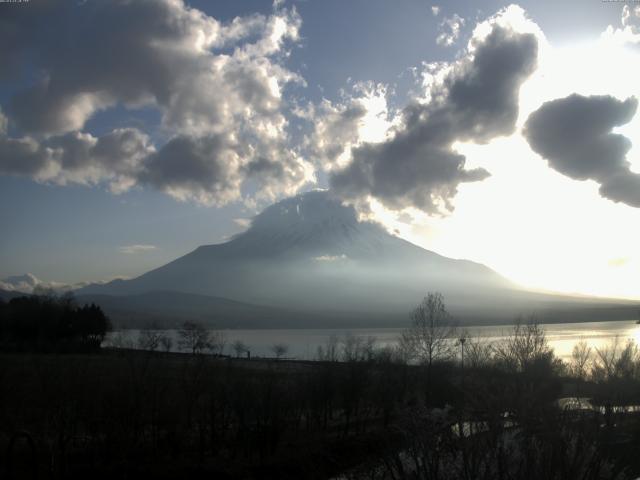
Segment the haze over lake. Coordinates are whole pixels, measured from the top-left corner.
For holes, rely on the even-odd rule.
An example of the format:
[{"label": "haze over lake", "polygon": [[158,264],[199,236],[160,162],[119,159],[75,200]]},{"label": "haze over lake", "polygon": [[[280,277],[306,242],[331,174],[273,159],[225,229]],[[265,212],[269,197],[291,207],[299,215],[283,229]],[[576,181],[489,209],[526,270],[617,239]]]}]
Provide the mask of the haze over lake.
[{"label": "haze over lake", "polygon": [[[315,359],[318,346],[325,346],[332,335],[341,339],[350,334],[364,338],[375,337],[377,347],[394,346],[402,332],[402,328],[356,328],[352,329],[223,329],[226,339],[225,354],[232,355],[231,344],[237,340],[242,341],[250,350],[253,357],[274,356],[271,347],[275,344],[285,344],[288,348],[287,358],[304,359]],[[592,347],[601,348],[614,340],[617,335],[623,343],[632,339],[640,344],[640,326],[633,320],[622,321],[565,323],[561,324],[542,324],[549,344],[554,350],[556,355],[566,360],[569,356],[576,342],[584,340]],[[512,333],[513,325],[502,325],[500,326],[472,326],[464,329],[468,337],[481,339],[487,342],[499,342]],[[113,333],[106,339],[107,344],[114,339],[114,335],[124,335],[125,339],[135,343],[139,330],[127,330]],[[177,349],[178,330],[165,330],[173,338],[174,349]]]}]

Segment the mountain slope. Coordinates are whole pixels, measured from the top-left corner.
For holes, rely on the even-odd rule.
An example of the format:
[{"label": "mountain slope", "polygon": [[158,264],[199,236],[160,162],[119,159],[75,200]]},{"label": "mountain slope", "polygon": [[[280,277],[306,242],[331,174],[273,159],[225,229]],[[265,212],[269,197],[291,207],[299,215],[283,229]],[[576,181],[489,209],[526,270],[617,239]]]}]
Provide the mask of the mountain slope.
[{"label": "mountain slope", "polygon": [[27,294],[22,292],[10,290],[0,289],[0,299],[1,299],[6,302],[10,301],[11,299],[24,296],[29,294]]},{"label": "mountain slope", "polygon": [[161,328],[175,328],[185,321],[195,321],[222,328],[232,328],[240,324],[245,328],[263,328],[275,325],[281,328],[295,326],[298,321],[295,313],[273,308],[238,302],[222,298],[167,291],[156,291],[141,294],[118,296],[99,294],[83,294],[76,296],[79,304],[95,303],[101,306],[116,326],[125,325],[130,328],[139,328],[153,326]]},{"label": "mountain slope", "polygon": [[104,285],[92,285],[77,292],[82,295],[130,296],[166,291],[218,297],[297,313],[301,326],[313,317],[313,323],[342,320],[388,318],[390,322],[407,318],[407,313],[427,291],[442,291],[451,311],[464,321],[505,321],[522,312],[571,309],[577,305],[592,308],[588,300],[525,292],[485,266],[469,261],[451,259],[421,248],[390,234],[377,224],[358,221],[355,210],[344,206],[328,192],[314,191],[284,200],[269,207],[256,217],[248,230],[225,243],[203,246],[176,260],[131,280],[117,280]]},{"label": "mountain slope", "polygon": [[[170,263],[132,280],[117,280],[104,285],[95,285],[82,289],[79,293],[100,293],[114,295],[126,295],[165,290],[223,297],[248,302],[292,308],[333,305],[340,309],[362,310],[363,301],[378,304],[405,302],[407,295],[400,293],[406,289],[424,292],[430,287],[448,290],[475,288],[511,288],[507,281],[486,267],[469,261],[450,259],[423,249],[389,234],[380,225],[358,221],[354,209],[343,206],[326,192],[317,191],[294,197],[273,205],[257,216],[248,230],[226,243],[204,246]],[[389,293],[371,291],[384,287]]]}]

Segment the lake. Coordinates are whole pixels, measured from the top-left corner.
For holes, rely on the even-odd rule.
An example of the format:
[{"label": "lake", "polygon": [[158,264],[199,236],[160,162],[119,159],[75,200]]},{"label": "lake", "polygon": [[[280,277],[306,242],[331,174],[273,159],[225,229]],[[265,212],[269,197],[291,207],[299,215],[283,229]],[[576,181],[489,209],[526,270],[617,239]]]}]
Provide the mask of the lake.
[{"label": "lake", "polygon": [[[232,354],[231,343],[240,339],[250,350],[252,356],[274,356],[270,348],[275,344],[284,344],[288,347],[287,358],[314,359],[319,346],[324,346],[332,335],[342,338],[349,334],[361,337],[375,337],[377,346],[394,345],[402,332],[401,328],[356,328],[352,329],[237,329],[223,330],[226,341],[225,354]],[[570,356],[575,343],[583,339],[592,347],[603,347],[617,336],[624,341],[631,339],[640,344],[640,326],[633,320],[623,321],[567,323],[559,324],[543,324],[547,339],[557,356],[565,359]],[[500,326],[474,326],[466,327],[467,336],[477,337],[489,342],[497,342],[509,335],[514,326],[508,325]],[[106,341],[107,344],[116,335],[124,335],[130,345],[134,343],[139,332],[135,330],[112,333]],[[173,349],[177,351],[177,330],[166,330],[167,335],[173,338]]]}]

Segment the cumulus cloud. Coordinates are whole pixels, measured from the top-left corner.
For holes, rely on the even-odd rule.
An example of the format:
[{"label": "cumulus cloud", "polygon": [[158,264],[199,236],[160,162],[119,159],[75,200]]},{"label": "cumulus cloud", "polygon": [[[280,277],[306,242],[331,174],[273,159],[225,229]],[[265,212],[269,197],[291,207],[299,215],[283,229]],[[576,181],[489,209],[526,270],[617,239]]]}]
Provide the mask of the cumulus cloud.
[{"label": "cumulus cloud", "polygon": [[633,6],[629,5],[624,5],[623,8],[622,19],[622,23],[623,27],[628,28],[633,34],[640,35],[640,5]]},{"label": "cumulus cloud", "polygon": [[431,11],[433,16],[438,16],[440,12],[440,7],[436,5],[432,5],[434,6],[431,6]]},{"label": "cumulus cloud", "polygon": [[121,253],[128,254],[135,254],[147,252],[156,250],[157,246],[149,244],[135,244],[131,245],[122,246],[118,249]]},{"label": "cumulus cloud", "polygon": [[[4,120],[0,124],[4,152],[14,157],[0,156],[2,171],[32,176],[41,181],[96,183],[98,178],[119,178],[112,188],[120,192],[139,181],[155,186],[177,198],[217,205],[240,199],[249,190],[258,191],[257,197],[269,198],[294,191],[312,179],[307,162],[288,146],[288,123],[282,90],[290,83],[305,83],[301,77],[283,66],[288,46],[298,40],[301,21],[294,9],[284,9],[276,4],[271,15],[248,15],[224,24],[179,0],[116,0],[108,2],[50,2],[47,7],[3,10],[1,39],[12,40],[11,62],[23,62],[41,74],[34,83],[17,92],[9,101],[9,120],[23,136],[8,139]],[[129,164],[109,161],[119,155],[107,150],[133,144],[117,138],[94,145],[95,138],[82,132],[88,120],[98,112],[119,105],[129,109],[152,107],[160,113],[164,136],[169,138],[167,143],[145,151],[144,159],[131,154]],[[170,153],[185,153],[183,171],[178,166],[183,158],[168,159]],[[200,177],[187,177],[188,173],[205,174]],[[0,73],[10,77],[9,70]]]},{"label": "cumulus cloud", "polygon": [[0,280],[0,290],[29,294],[45,294],[52,290],[56,293],[62,293],[86,286],[86,283],[80,283],[71,285],[61,282],[48,282],[40,280],[34,275],[30,273],[20,275],[13,275]]},{"label": "cumulus cloud", "polygon": [[[340,195],[348,199],[375,198],[389,208],[400,210],[407,207],[416,207],[428,213],[442,213],[453,210],[452,200],[460,183],[482,180],[489,175],[485,169],[465,169],[465,157],[453,149],[456,141],[486,143],[497,137],[514,133],[518,110],[519,87],[537,67],[538,43],[536,34],[516,32],[502,16],[507,14],[514,15],[513,8],[492,18],[477,28],[464,56],[446,69],[440,80],[429,88],[428,100],[416,99],[403,109],[389,138],[379,143],[365,143],[351,150],[351,161],[346,167],[331,176],[331,185]],[[519,9],[516,13],[524,18],[524,13]]]},{"label": "cumulus cloud", "polygon": [[610,24],[602,35],[605,40],[610,42],[615,45],[636,45],[640,44],[640,5],[627,4],[623,6],[621,20],[621,26],[616,28]]},{"label": "cumulus cloud", "polygon": [[0,280],[0,289],[7,291],[12,291],[26,293],[32,293],[36,286],[41,283],[39,279],[32,274],[28,273],[23,275],[13,275]]},{"label": "cumulus cloud", "polygon": [[339,101],[334,102],[324,99],[316,106],[310,105],[309,110],[298,114],[311,121],[313,125],[311,133],[305,136],[304,143],[305,150],[310,160],[321,169],[328,171],[344,167],[349,160],[351,149],[366,141],[382,141],[390,125],[386,97],[387,92],[384,86],[371,83],[359,83],[354,86],[353,94],[344,93]]},{"label": "cumulus cloud", "polygon": [[529,116],[522,132],[533,150],[547,160],[552,168],[569,177],[578,180],[594,180],[600,184],[600,195],[616,202],[622,202],[634,207],[640,207],[640,175],[631,171],[626,155],[631,148],[631,142],[623,135],[612,133],[613,128],[628,123],[636,113],[638,102],[634,97],[622,101],[610,96],[585,96],[574,94],[567,97],[547,102]]},{"label": "cumulus cloud", "polygon": [[233,134],[227,133],[196,137],[183,135],[173,138],[157,152],[149,157],[145,165],[145,169],[140,176],[140,180],[181,200],[193,199],[203,204],[222,205],[241,197],[245,181],[254,179],[262,186],[257,198],[273,199],[279,193],[293,194],[299,187],[313,180],[313,169],[282,143],[268,144],[258,147],[240,143]]},{"label": "cumulus cloud", "polygon": [[438,30],[438,35],[436,38],[436,44],[444,46],[451,46],[457,41],[460,35],[462,27],[465,25],[465,20],[457,14],[455,14],[450,17],[445,18],[440,24]]},{"label": "cumulus cloud", "polygon": [[366,107],[355,99],[350,99],[346,102],[333,103],[328,100],[324,99],[316,110],[313,134],[307,137],[307,144],[310,150],[310,154],[313,159],[325,168],[330,170],[349,149],[351,143],[358,140],[359,134],[359,125],[366,114]]},{"label": "cumulus cloud", "polygon": [[[81,129],[86,121],[98,110],[120,103],[131,106],[151,103],[160,106],[166,124],[185,130],[199,130],[206,121],[213,129],[224,127],[233,115],[249,107],[257,117],[277,113],[280,84],[296,77],[270,60],[269,56],[277,54],[287,38],[297,38],[300,19],[294,12],[282,10],[271,16],[255,15],[237,18],[229,24],[224,24],[196,9],[188,8],[182,1],[146,0],[135,2],[118,0],[111,2],[89,2],[79,5],[59,1],[46,18],[25,18],[29,14],[15,15],[13,29],[18,31],[30,20],[39,24],[50,23],[42,32],[32,32],[16,48],[28,52],[35,49],[34,61],[44,72],[37,83],[26,88],[12,99],[11,105],[15,122],[26,131],[58,134]],[[222,49],[234,49],[229,53],[216,53]],[[43,13],[38,9],[34,9],[34,17]],[[256,35],[259,39],[252,42],[247,39]]]},{"label": "cumulus cloud", "polygon": [[98,138],[86,133],[75,132],[63,136],[53,137],[40,142],[31,137],[12,138],[0,132],[0,174],[29,176],[41,182],[50,182],[62,185],[72,183],[91,185],[107,182],[114,193],[125,190],[135,183],[143,162],[153,150],[147,135],[136,129],[117,129]]},{"label": "cumulus cloud", "polygon": [[239,174],[238,166],[240,161],[234,147],[238,147],[225,135],[214,135],[207,137],[178,136],[172,139],[159,151],[150,157],[147,168],[142,176],[142,180],[167,193],[181,200],[193,198],[202,203],[225,203],[231,199],[238,197],[242,178]]}]

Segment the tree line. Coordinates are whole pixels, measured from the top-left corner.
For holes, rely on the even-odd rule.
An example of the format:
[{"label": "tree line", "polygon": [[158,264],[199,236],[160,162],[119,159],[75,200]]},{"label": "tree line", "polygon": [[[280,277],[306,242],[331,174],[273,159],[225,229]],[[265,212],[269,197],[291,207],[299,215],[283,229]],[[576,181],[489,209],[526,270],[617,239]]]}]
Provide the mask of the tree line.
[{"label": "tree line", "polygon": [[111,327],[109,320],[100,307],[94,304],[79,306],[71,294],[58,296],[50,292],[46,294],[17,297],[7,302],[0,300],[0,349],[7,351],[62,352],[83,351],[97,351]]}]

